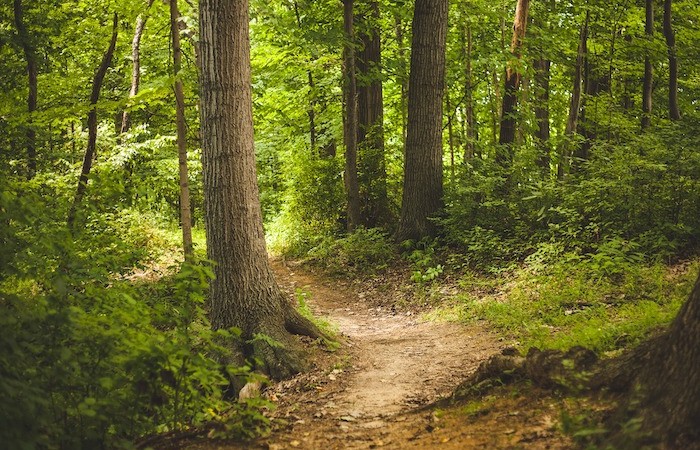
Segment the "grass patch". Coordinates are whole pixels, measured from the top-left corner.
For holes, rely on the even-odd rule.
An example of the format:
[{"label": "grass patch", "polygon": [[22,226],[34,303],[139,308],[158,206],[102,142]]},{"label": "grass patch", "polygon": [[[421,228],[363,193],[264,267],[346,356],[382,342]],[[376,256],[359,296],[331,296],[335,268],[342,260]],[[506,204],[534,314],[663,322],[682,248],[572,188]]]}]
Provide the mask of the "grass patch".
[{"label": "grass patch", "polygon": [[458,294],[453,303],[426,314],[428,320],[468,321],[483,320],[508,337],[518,341],[524,351],[531,347],[566,350],[576,345],[583,345],[599,353],[612,352],[638,343],[656,329],[668,325],[686,299],[700,264],[699,260],[682,266],[646,265],[629,265],[624,273],[613,276],[593,276],[586,265],[557,264],[535,274],[528,266],[516,270],[511,276],[501,279],[501,287],[496,287],[492,278],[482,279],[470,272],[460,282],[460,286],[469,291]]}]

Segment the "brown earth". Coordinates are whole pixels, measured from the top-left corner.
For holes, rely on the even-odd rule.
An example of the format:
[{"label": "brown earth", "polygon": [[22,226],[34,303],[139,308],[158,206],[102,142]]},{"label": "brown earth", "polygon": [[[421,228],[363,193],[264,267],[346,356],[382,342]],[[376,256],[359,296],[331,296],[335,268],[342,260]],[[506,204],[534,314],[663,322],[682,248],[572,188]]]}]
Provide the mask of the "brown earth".
[{"label": "brown earth", "polygon": [[572,448],[572,442],[557,431],[557,421],[564,402],[525,386],[520,393],[505,389],[480,400],[439,409],[431,405],[434,401],[449,396],[457,385],[491,355],[499,352],[504,345],[497,336],[480,325],[465,325],[424,321],[416,312],[395,307],[389,298],[382,299],[357,291],[357,285],[316,276],[304,268],[275,261],[273,265],[282,288],[295,295],[304,295],[313,313],[337,326],[341,346],[337,351],[329,352],[316,347],[313,370],[267,389],[263,394],[278,405],[270,414],[274,429],[269,436],[248,443],[195,439],[171,444],[161,448],[232,449],[355,449],[378,448],[503,449],[518,448],[555,449]]}]

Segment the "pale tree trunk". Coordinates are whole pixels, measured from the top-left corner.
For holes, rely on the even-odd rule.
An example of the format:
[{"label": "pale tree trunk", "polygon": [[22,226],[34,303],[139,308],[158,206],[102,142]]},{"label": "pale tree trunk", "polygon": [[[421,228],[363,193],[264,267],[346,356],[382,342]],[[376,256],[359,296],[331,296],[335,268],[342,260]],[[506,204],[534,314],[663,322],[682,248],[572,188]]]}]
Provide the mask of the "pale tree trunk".
[{"label": "pale tree trunk", "polygon": [[97,70],[93,80],[90,101],[92,108],[88,114],[88,140],[78,184],[75,196],[67,218],[67,222],[69,229],[73,229],[76,212],[79,205],[86,190],[89,176],[96,150],[97,128],[97,103],[99,99],[102,83],[113,58],[118,32],[118,16],[115,12],[113,20],[113,25],[112,34],[109,46],[103,57],[100,65]]},{"label": "pale tree trunk", "polygon": [[[512,64],[508,64],[505,75],[505,83],[503,101],[500,124],[499,145],[496,155],[496,160],[502,167],[507,168],[511,166],[513,159],[513,143],[515,142],[517,123],[515,115],[517,107],[517,98],[518,90],[521,79],[521,75]],[[528,17],[529,4],[529,0],[518,0],[517,3],[513,28],[513,35],[510,49],[514,58],[520,59],[522,52],[522,43],[525,36]]]},{"label": "pale tree trunk", "polygon": [[[238,327],[242,332],[243,343],[238,350],[241,357],[255,357],[259,363],[256,368],[278,378],[290,376],[305,367],[303,353],[292,333],[318,337],[322,334],[312,323],[301,317],[281,293],[267,259],[257,181],[253,137],[252,98],[250,58],[248,0],[201,0],[200,5],[200,64],[202,157],[208,258],[216,263],[215,277],[210,286],[211,323],[217,330]],[[257,338],[261,333],[278,342],[282,346],[272,345],[269,340]]]},{"label": "pale tree trunk", "polygon": [[668,51],[669,69],[669,118],[672,120],[679,120],[681,117],[678,101],[678,62],[676,54],[675,34],[672,25],[672,0],[664,0],[664,10],[663,29]]},{"label": "pale tree trunk", "polygon": [[435,234],[435,225],[428,219],[442,207],[443,184],[442,147],[442,128],[446,41],[449,0],[416,0],[414,13],[411,61],[409,83],[407,137],[405,149],[404,184],[400,219],[395,238],[399,242],[410,239],[417,240]]},{"label": "pale tree trunk", "polygon": [[173,52],[173,61],[174,89],[176,101],[176,119],[179,168],[180,206],[180,215],[183,239],[183,247],[185,258],[189,259],[193,252],[191,210],[188,175],[185,111],[183,85],[180,75],[182,54],[181,49],[178,23],[180,16],[176,0],[170,0],[170,23]]},{"label": "pale tree trunk", "polygon": [[560,152],[560,158],[557,171],[557,175],[558,179],[563,179],[570,163],[570,159],[573,153],[573,142],[571,142],[577,132],[579,115],[581,106],[581,101],[583,74],[583,66],[587,51],[588,29],[590,13],[587,11],[580,33],[578,46],[576,63],[574,72],[573,87],[570,101],[569,110],[565,131],[565,139]]},{"label": "pale tree trunk", "polygon": [[37,168],[36,141],[36,133],[32,121],[32,116],[37,108],[38,84],[38,73],[36,53],[27,29],[24,19],[22,4],[22,0],[14,0],[14,21],[27,64],[28,88],[28,93],[27,102],[29,117],[27,124],[26,137],[27,163],[27,178],[31,179],[35,176]]},{"label": "pale tree trunk", "polygon": [[358,162],[360,198],[362,222],[367,228],[390,224],[391,218],[389,207],[386,179],[386,166],[384,150],[383,107],[383,90],[381,76],[381,48],[379,26],[380,14],[377,0],[364,0],[361,4],[363,11],[357,16],[364,31],[359,34],[360,48],[356,61],[358,84],[358,138],[357,143],[359,155]]},{"label": "pale tree trunk", "polygon": [[357,171],[357,148],[358,126],[357,92],[355,50],[354,18],[353,14],[354,0],[343,0],[345,41],[344,50],[344,76],[345,110],[344,132],[345,146],[345,163],[344,180],[347,203],[346,207],[347,217],[347,231],[352,231],[361,224],[361,219],[358,176]]},{"label": "pale tree trunk", "polygon": [[449,92],[449,88],[445,90],[445,106],[447,111],[448,131],[448,145],[450,156],[450,183],[454,185],[455,179],[455,157],[454,140],[453,117],[453,109],[451,104]]},{"label": "pale tree trunk", "polygon": [[652,103],[653,79],[653,67],[652,65],[649,46],[653,37],[654,21],[653,0],[646,0],[645,7],[645,33],[648,38],[647,47],[645,51],[645,66],[642,99],[642,115],[641,126],[642,130],[646,129],[651,125]]},{"label": "pale tree trunk", "polygon": [[[132,71],[129,98],[135,97],[138,93],[140,85],[140,44],[148,16],[140,13],[136,20],[134,35],[132,41]],[[128,131],[131,125],[129,112],[126,109],[122,114],[122,121],[120,129],[120,135]],[[147,10],[149,10],[155,0],[148,0]]]}]

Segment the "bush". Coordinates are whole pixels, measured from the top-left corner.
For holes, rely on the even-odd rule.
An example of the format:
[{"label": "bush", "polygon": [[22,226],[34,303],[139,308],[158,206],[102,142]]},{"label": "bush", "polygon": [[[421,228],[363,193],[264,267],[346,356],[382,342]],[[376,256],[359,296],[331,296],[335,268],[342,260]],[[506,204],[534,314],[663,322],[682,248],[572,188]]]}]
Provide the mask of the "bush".
[{"label": "bush", "polygon": [[331,274],[347,276],[374,274],[386,268],[396,256],[396,252],[387,235],[380,229],[371,229],[359,228],[352,233],[340,239],[330,237],[325,239],[308,253],[308,260],[313,263],[322,267]]}]

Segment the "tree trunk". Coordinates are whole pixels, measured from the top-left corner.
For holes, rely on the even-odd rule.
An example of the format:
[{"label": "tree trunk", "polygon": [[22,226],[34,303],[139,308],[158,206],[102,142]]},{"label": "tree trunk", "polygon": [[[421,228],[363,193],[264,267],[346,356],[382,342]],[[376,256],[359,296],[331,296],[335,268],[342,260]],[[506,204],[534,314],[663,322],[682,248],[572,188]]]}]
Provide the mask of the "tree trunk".
[{"label": "tree trunk", "polygon": [[399,106],[400,110],[401,124],[401,135],[402,143],[405,144],[407,129],[407,101],[408,89],[407,82],[406,57],[404,47],[404,33],[402,20],[400,14],[395,14],[395,28],[398,51],[399,67],[399,81],[401,89]]},{"label": "tree trunk", "polygon": [[456,108],[454,110],[450,100],[449,89],[445,89],[445,105],[447,112],[448,144],[450,156],[450,182],[454,184],[455,178],[455,157],[454,138],[453,119]]},{"label": "tree trunk", "polygon": [[[200,63],[202,155],[208,258],[216,262],[214,270],[216,277],[210,285],[211,323],[217,329],[239,327],[244,343],[239,350],[244,357],[255,357],[259,363],[256,368],[278,379],[292,375],[304,367],[304,360],[298,342],[291,336],[298,333],[318,338],[321,334],[313,324],[299,315],[285,299],[277,284],[267,259],[257,181],[253,137],[252,98],[250,58],[248,0],[201,0],[200,5]],[[272,345],[268,339],[260,339],[260,334],[266,335],[283,346]]]},{"label": "tree trunk", "polygon": [[407,138],[405,154],[404,183],[400,221],[395,237],[398,242],[410,239],[417,240],[435,234],[435,226],[428,218],[436,213],[442,206],[443,183],[442,160],[442,108],[445,72],[445,60],[447,25],[449,0],[416,0],[414,13],[411,61],[409,84]]},{"label": "tree trunk", "polygon": [[669,67],[669,118],[672,120],[679,120],[681,116],[678,104],[678,62],[676,54],[675,35],[672,25],[672,0],[664,0],[664,10],[663,29],[668,51]]},{"label": "tree trunk", "polygon": [[536,137],[539,150],[539,155],[537,159],[537,163],[545,177],[548,177],[550,165],[550,126],[549,119],[550,73],[551,62],[542,55],[534,61],[535,77],[535,116],[537,124]]},{"label": "tree trunk", "polygon": [[14,21],[25,57],[27,65],[28,85],[28,94],[27,101],[29,117],[26,133],[27,167],[27,178],[31,179],[35,176],[37,168],[36,141],[36,133],[32,123],[33,119],[32,117],[37,108],[38,84],[38,73],[36,53],[31,41],[29,34],[24,21],[22,4],[22,0],[14,0]]},{"label": "tree trunk", "polygon": [[653,38],[654,22],[653,0],[646,0],[645,13],[645,32],[648,38],[647,47],[645,51],[645,65],[642,100],[642,114],[641,127],[643,131],[651,125],[652,103],[653,77],[653,68],[650,53],[651,51],[649,47]]},{"label": "tree trunk", "polygon": [[188,176],[185,110],[183,84],[180,75],[182,52],[181,53],[179,23],[180,15],[176,0],[169,0],[170,12],[170,23],[173,52],[173,61],[174,89],[176,101],[176,119],[179,168],[180,206],[180,215],[183,239],[183,247],[185,258],[190,259],[193,253],[191,209]]},{"label": "tree trunk", "polygon": [[88,140],[75,197],[67,218],[67,222],[69,229],[73,229],[76,211],[84,195],[92,165],[93,160],[95,156],[97,132],[97,103],[99,98],[103,80],[111,63],[115,49],[118,32],[118,16],[115,12],[113,20],[113,28],[110,43],[97,70],[93,80],[90,101],[92,108],[88,115]]},{"label": "tree trunk", "polygon": [[345,119],[344,123],[345,153],[345,163],[344,180],[347,202],[346,206],[348,231],[352,231],[361,224],[359,188],[357,169],[357,141],[358,133],[357,88],[356,75],[354,18],[353,14],[354,6],[354,0],[343,0],[344,12],[344,30],[345,34],[344,57],[344,63]]},{"label": "tree trunk", "polygon": [[647,426],[665,434],[670,443],[680,437],[697,443],[700,438],[700,429],[697,421],[700,416],[700,274],[691,294],[674,321],[666,338],[660,341],[653,364],[647,366],[641,380],[642,384],[646,388],[644,400],[642,404],[647,413],[646,420]]},{"label": "tree trunk", "polygon": [[360,33],[360,50],[357,60],[358,92],[358,136],[357,143],[359,154],[359,182],[362,222],[366,227],[374,227],[387,224],[391,222],[386,181],[386,166],[384,150],[383,105],[383,94],[381,74],[381,49],[379,29],[380,16],[378,2],[374,0],[362,2],[363,12],[358,16],[364,32]]},{"label": "tree trunk", "polygon": [[[132,72],[129,98],[135,97],[138,93],[140,85],[140,44],[141,40],[148,16],[141,14],[137,17],[132,44]],[[126,109],[122,114],[122,121],[120,129],[120,133],[122,134],[129,130],[131,124],[129,112]],[[147,11],[152,5],[154,0],[148,0]]]},{"label": "tree trunk", "polygon": [[581,100],[584,60],[587,53],[588,30],[590,13],[587,11],[586,16],[581,28],[574,74],[573,86],[565,132],[565,139],[560,154],[560,160],[558,165],[557,174],[558,179],[563,179],[570,163],[570,159],[573,153],[573,144],[572,139],[577,132],[579,115],[581,106]]},{"label": "tree trunk", "polygon": [[[310,67],[307,71],[309,94],[309,103],[307,111],[307,114],[309,118],[309,132],[311,151],[314,155],[316,151],[316,142],[317,140],[316,135],[315,112],[315,87],[313,75]],[[298,28],[303,31],[303,27],[297,1],[293,1],[293,7]],[[312,59],[313,55],[311,55]]]},{"label": "tree trunk", "polygon": [[[512,146],[515,141],[517,124],[516,117],[517,98],[518,88],[521,80],[521,76],[516,67],[509,63],[506,68],[503,101],[501,113],[499,143],[496,155],[496,160],[499,165],[504,168],[509,168],[512,164],[514,155]],[[520,59],[522,51],[522,43],[525,36],[528,17],[529,4],[529,0],[518,0],[517,3],[513,28],[513,35],[511,43],[511,52],[514,58]]]},{"label": "tree trunk", "polygon": [[[684,449],[699,448],[700,432],[696,422],[700,416],[700,274],[690,295],[666,333],[644,342],[633,350],[610,362],[595,374],[591,382],[593,389],[605,389],[615,392],[627,393],[627,401],[621,401],[617,413],[609,415],[607,422],[608,428],[612,431],[610,439],[615,447],[626,448],[673,448]],[[642,419],[640,433],[631,436],[620,429],[620,424],[629,423],[631,419]],[[641,436],[644,442],[631,442],[630,438]],[[654,444],[667,444],[660,447]]]},{"label": "tree trunk", "polygon": [[473,158],[475,153],[475,143],[476,139],[475,126],[475,120],[473,94],[472,53],[472,38],[471,27],[468,22],[464,28],[463,32],[461,36],[462,40],[462,52],[465,59],[465,95],[464,99],[465,103],[465,138],[464,159],[467,160]]}]

